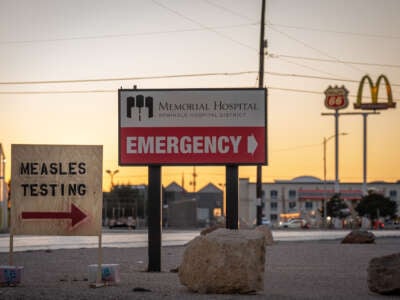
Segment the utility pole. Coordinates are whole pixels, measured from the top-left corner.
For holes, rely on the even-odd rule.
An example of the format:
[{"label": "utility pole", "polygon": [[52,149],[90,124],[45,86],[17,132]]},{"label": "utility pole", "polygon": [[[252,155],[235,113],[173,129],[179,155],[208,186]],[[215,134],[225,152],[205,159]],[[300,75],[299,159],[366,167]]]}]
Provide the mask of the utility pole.
[{"label": "utility pole", "polygon": [[[264,52],[265,42],[264,38],[265,18],[265,0],[262,0],[261,16],[260,29],[260,38],[259,61],[259,88],[263,88],[264,80]],[[256,218],[256,224],[261,226],[262,212],[262,165],[258,163],[257,167],[256,190],[257,203]]]}]

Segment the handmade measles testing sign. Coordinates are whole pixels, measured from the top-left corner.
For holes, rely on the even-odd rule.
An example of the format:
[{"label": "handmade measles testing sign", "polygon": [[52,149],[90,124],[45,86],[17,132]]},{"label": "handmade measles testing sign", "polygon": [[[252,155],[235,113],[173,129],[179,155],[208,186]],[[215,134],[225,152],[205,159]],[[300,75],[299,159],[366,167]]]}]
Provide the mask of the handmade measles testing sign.
[{"label": "handmade measles testing sign", "polygon": [[11,150],[11,230],[13,234],[44,235],[77,235],[88,236],[101,234],[102,194],[102,146],[70,145],[12,145]]},{"label": "handmade measles testing sign", "polygon": [[143,165],[158,164],[163,165],[186,164],[266,164],[267,160],[266,115],[267,117],[266,89],[203,89],[153,90],[119,89],[119,165]]}]

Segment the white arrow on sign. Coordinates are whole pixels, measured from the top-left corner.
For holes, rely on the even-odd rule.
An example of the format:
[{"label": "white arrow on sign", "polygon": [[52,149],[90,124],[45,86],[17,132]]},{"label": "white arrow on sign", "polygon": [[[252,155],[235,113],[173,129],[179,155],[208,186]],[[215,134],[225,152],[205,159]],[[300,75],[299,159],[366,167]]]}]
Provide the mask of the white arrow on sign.
[{"label": "white arrow on sign", "polygon": [[247,149],[248,153],[253,154],[254,154],[255,151],[258,145],[257,141],[253,134],[247,137]]}]

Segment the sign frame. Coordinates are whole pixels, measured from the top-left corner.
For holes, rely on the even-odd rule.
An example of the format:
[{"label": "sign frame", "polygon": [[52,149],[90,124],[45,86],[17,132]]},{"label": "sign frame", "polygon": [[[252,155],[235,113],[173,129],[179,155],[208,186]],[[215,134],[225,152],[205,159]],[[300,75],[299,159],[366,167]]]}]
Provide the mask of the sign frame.
[{"label": "sign frame", "polygon": [[[388,79],[385,75],[381,74],[377,79],[375,85],[369,75],[364,75],[361,80],[358,89],[356,102],[354,104],[354,109],[369,110],[385,110],[391,108],[395,108],[396,104],[393,100],[392,91],[390,83]],[[363,90],[365,85],[365,81],[368,81],[372,101],[369,103],[362,103],[363,94]],[[386,102],[379,102],[378,99],[379,94],[380,84],[382,80],[384,80],[388,101]]]},{"label": "sign frame", "polygon": [[[268,119],[267,112],[268,111],[267,106],[268,103],[267,98],[267,88],[186,88],[184,89],[118,89],[118,158],[120,166],[147,166],[152,165],[175,166],[198,165],[208,166],[215,165],[232,165],[236,164],[245,165],[268,165],[268,130],[267,123]],[[121,147],[122,136],[121,132],[122,114],[122,99],[124,93],[153,93],[151,92],[160,93],[181,93],[179,92],[188,93],[192,92],[197,93],[218,93],[231,92],[235,93],[237,92],[246,93],[244,92],[249,91],[262,93],[262,104],[263,108],[261,113],[258,111],[263,116],[262,125],[264,131],[262,135],[263,141],[262,141],[264,148],[262,159],[256,162],[230,161],[220,161],[216,159],[212,161],[205,162],[191,161],[170,161],[168,158],[161,161],[154,162],[150,161],[137,162],[126,162],[121,156],[122,151]],[[178,124],[171,122],[170,126],[165,126],[166,130],[176,128],[182,128],[186,127],[182,123]],[[233,128],[237,127],[240,128],[240,126],[223,126],[222,120],[220,125],[214,127],[216,128]],[[142,99],[141,107],[146,108],[147,103]],[[200,126],[194,126],[194,128],[200,128],[205,127],[204,125]],[[147,125],[142,128],[153,128]],[[127,96],[125,95],[125,99],[127,102]]]},{"label": "sign frame", "polygon": [[102,177],[103,145],[55,145],[33,144],[12,144],[11,148],[12,154],[12,177],[11,192],[12,196],[11,219],[11,235],[45,235],[68,236],[101,236],[102,208]]},{"label": "sign frame", "polygon": [[[349,104],[348,95],[348,90],[343,86],[340,87],[336,86],[335,87],[329,86],[325,91],[325,99],[324,103],[326,108],[329,109],[335,110],[339,110],[347,108]],[[340,101],[343,103],[338,103],[338,101]]]}]

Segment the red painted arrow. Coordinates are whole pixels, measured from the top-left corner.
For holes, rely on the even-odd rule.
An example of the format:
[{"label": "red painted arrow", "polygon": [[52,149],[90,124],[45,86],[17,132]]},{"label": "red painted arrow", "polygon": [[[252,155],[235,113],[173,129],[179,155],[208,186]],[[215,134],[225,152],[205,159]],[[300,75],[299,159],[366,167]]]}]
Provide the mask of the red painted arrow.
[{"label": "red painted arrow", "polygon": [[86,214],[75,205],[71,202],[71,211],[69,212],[22,212],[21,216],[23,220],[24,219],[71,219],[72,223],[71,222],[72,227],[73,227],[83,221],[87,216]]}]

